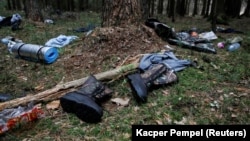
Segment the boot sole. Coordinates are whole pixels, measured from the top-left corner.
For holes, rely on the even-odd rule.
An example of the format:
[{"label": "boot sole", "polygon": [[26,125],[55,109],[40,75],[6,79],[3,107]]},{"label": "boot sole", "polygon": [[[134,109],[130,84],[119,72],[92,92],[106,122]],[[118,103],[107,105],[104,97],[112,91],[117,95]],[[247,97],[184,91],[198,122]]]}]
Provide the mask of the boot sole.
[{"label": "boot sole", "polygon": [[86,122],[93,123],[95,123],[101,121],[101,117],[103,116],[103,111],[101,107],[93,100],[89,97],[75,92],[70,92],[60,98],[61,105],[64,111],[68,113],[73,113],[80,119]]}]

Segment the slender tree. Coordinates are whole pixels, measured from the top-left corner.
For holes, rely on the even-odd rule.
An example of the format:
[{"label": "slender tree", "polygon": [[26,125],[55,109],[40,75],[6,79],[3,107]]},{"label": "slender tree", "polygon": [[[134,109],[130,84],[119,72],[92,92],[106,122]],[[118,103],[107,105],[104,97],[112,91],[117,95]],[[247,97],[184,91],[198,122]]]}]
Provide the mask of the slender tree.
[{"label": "slender tree", "polygon": [[192,16],[194,16],[198,14],[198,0],[194,0],[194,7]]},{"label": "slender tree", "polygon": [[151,3],[150,8],[151,6],[150,11],[150,15],[153,16],[154,16],[155,8],[155,0],[151,0],[150,5]]},{"label": "slender tree", "polygon": [[185,17],[187,7],[186,2],[186,0],[177,0],[176,7],[176,11],[179,15],[183,17],[184,15]]},{"label": "slender tree", "polygon": [[170,4],[170,9],[168,10],[170,10],[168,15],[169,19],[171,16],[172,22],[175,22],[175,0],[170,0],[169,6]]},{"label": "slender tree", "polygon": [[162,14],[163,12],[163,0],[159,0],[158,3],[157,8],[157,12],[158,14]]},{"label": "slender tree", "polygon": [[205,15],[204,16],[205,18],[209,16],[210,14],[211,0],[208,0],[207,2]]},{"label": "slender tree", "polygon": [[201,15],[204,16],[205,16],[206,9],[207,1],[208,0],[203,0],[202,10]]},{"label": "slender tree", "polygon": [[212,20],[211,23],[211,27],[213,32],[216,32],[216,28],[217,16],[217,4],[218,0],[213,0],[212,4],[212,8],[211,15],[210,15]]},{"label": "slender tree", "polygon": [[247,6],[243,14],[244,16],[249,17],[250,13],[250,0],[247,0]]},{"label": "slender tree", "polygon": [[11,1],[9,0],[7,0],[7,8],[8,10],[12,10],[12,8]]}]

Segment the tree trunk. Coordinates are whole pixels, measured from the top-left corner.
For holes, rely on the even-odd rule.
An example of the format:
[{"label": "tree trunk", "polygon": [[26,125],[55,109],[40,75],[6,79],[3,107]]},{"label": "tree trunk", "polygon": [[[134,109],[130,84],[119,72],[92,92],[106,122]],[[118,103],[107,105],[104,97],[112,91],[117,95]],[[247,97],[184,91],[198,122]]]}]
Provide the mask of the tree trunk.
[{"label": "tree trunk", "polygon": [[162,14],[163,12],[163,0],[159,0],[158,3],[157,8],[157,12],[158,14]]},{"label": "tree trunk", "polygon": [[75,5],[74,0],[67,0],[67,4],[68,8],[67,7],[68,11],[74,11],[75,9]]},{"label": "tree trunk", "polygon": [[170,5],[170,9],[168,10],[170,10],[168,16],[168,17],[172,19],[172,22],[175,22],[175,0],[170,0],[169,7]]},{"label": "tree trunk", "polygon": [[194,3],[194,7],[192,16],[194,16],[198,14],[198,0],[195,0]]},{"label": "tree trunk", "polygon": [[212,19],[211,23],[211,27],[213,32],[216,32],[216,28],[217,16],[217,6],[218,0],[213,0],[212,4],[212,8],[211,19]]},{"label": "tree trunk", "polygon": [[247,17],[249,17],[250,7],[250,0],[247,1],[247,6],[245,10],[243,15]]},{"label": "tree trunk", "polygon": [[205,16],[206,8],[207,0],[204,0],[203,3],[201,15],[204,16]]},{"label": "tree trunk", "polygon": [[187,9],[186,4],[186,0],[177,0],[176,7],[176,11],[179,15],[183,17],[184,15],[185,17],[186,11],[186,7]]},{"label": "tree trunk", "polygon": [[142,19],[141,5],[140,0],[103,0],[103,4],[102,21],[102,26],[116,26],[132,24],[138,24]]},{"label": "tree trunk", "polygon": [[150,15],[153,16],[154,16],[155,6],[155,0],[151,0],[151,1],[150,5],[151,3],[150,7],[151,5],[150,12],[151,10]]},{"label": "tree trunk", "polygon": [[141,0],[141,4],[142,18],[145,19],[149,18],[150,16],[150,1],[152,0]]},{"label": "tree trunk", "polygon": [[203,17],[208,17],[210,13],[210,6],[211,0],[208,0],[206,7],[206,8],[205,16]]},{"label": "tree trunk", "polygon": [[43,17],[41,11],[40,12],[39,1],[37,0],[26,0],[25,3],[25,10],[26,18],[30,19],[30,20],[39,22],[43,22]]},{"label": "tree trunk", "polygon": [[12,8],[11,1],[9,0],[7,0],[7,8],[8,10],[12,10]]},{"label": "tree trunk", "polygon": [[242,0],[236,0],[238,1],[232,0],[226,0],[225,4],[226,6],[226,14],[229,16],[234,17],[232,18],[239,17],[240,13],[241,6],[242,2]]},{"label": "tree trunk", "polygon": [[16,10],[22,10],[21,1],[20,0],[16,0]]}]

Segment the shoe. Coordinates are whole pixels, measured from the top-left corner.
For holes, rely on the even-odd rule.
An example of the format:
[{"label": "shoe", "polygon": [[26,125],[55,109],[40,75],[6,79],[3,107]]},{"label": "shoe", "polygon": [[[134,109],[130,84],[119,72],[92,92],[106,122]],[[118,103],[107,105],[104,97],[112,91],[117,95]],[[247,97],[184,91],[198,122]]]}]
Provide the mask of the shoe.
[{"label": "shoe", "polygon": [[85,95],[80,94],[75,92],[70,92],[60,98],[61,105],[64,111],[69,113],[73,113],[80,119],[86,122],[93,123],[100,122],[103,115],[103,111],[101,107],[91,98]]}]

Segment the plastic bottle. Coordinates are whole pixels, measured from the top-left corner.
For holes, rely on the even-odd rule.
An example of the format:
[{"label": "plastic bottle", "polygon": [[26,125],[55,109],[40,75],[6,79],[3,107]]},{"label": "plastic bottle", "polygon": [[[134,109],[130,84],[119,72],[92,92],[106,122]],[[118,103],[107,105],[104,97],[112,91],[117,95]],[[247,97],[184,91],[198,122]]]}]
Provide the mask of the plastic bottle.
[{"label": "plastic bottle", "polygon": [[239,49],[240,45],[239,43],[234,43],[229,45],[227,50],[231,52],[236,50]]}]

